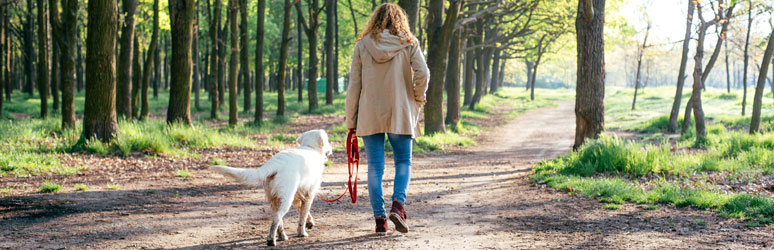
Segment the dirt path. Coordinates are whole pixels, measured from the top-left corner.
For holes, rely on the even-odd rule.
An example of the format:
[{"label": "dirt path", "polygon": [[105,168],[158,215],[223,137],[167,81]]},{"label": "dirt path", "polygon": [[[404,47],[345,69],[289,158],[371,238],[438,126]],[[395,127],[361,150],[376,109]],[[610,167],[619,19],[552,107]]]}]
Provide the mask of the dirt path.
[{"label": "dirt path", "polygon": [[[740,221],[720,218],[714,212],[664,207],[650,212],[629,203],[614,211],[604,210],[598,201],[577,197],[530,183],[527,177],[531,167],[541,160],[553,158],[570,150],[574,131],[573,103],[563,102],[556,107],[529,111],[503,126],[489,131],[485,142],[468,149],[446,154],[415,158],[407,208],[412,231],[406,235],[395,232],[384,236],[375,236],[363,169],[360,174],[361,180],[359,202],[354,205],[346,201],[335,203],[316,202],[311,210],[318,223],[307,238],[292,238],[278,245],[282,248],[390,249],[435,249],[444,248],[467,249],[578,248],[638,249],[725,248],[771,248],[774,244],[771,236],[774,230],[763,228],[748,228]],[[131,185],[128,190],[11,197],[1,201],[4,208],[0,228],[0,248],[120,248],[171,249],[263,248],[270,220],[262,191],[233,184],[229,179],[202,169],[192,181],[142,182]],[[322,194],[330,198],[342,190],[346,176],[346,166],[338,165],[326,171]],[[285,219],[289,236],[294,235],[298,212],[292,211]],[[385,177],[385,196],[391,196],[393,169],[388,166]]]}]

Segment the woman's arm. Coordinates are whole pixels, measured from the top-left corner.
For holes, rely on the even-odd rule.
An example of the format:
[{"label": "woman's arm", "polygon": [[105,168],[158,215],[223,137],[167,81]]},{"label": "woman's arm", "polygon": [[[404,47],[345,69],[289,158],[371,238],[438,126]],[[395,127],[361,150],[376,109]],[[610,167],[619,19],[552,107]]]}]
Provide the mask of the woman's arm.
[{"label": "woman's arm", "polygon": [[427,65],[422,51],[418,43],[416,43],[413,47],[410,60],[411,60],[411,66],[414,72],[413,78],[414,94],[415,101],[424,104],[426,101],[426,92],[428,88],[429,70]]},{"label": "woman's arm", "polygon": [[360,49],[359,42],[355,47],[351,64],[349,86],[347,91],[346,102],[345,104],[346,108],[346,125],[348,129],[355,129],[357,124],[358,108],[359,104],[359,100],[361,92],[361,70]]}]

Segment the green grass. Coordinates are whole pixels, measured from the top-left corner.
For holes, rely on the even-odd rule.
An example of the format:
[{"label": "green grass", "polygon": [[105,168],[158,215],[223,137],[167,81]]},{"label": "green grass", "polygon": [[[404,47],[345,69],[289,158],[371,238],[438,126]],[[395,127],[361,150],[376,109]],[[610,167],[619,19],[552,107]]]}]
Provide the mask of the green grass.
[{"label": "green grass", "polygon": [[74,187],[76,191],[86,191],[90,188],[87,185],[83,184],[75,184]]},{"label": "green grass", "polygon": [[0,194],[5,195],[12,195],[14,191],[13,188],[0,188]]},{"label": "green grass", "polygon": [[645,205],[641,205],[641,208],[645,210],[658,210],[659,208],[659,206],[654,204],[643,204]]},{"label": "green grass", "polygon": [[152,194],[154,194],[158,191],[155,189],[148,189],[144,192],[149,195]]},{"label": "green grass", "polygon": [[120,185],[116,184],[107,184],[106,187],[107,189],[112,190],[118,190],[122,187]]},{"label": "green grass", "polygon": [[41,185],[39,188],[39,192],[44,193],[52,193],[59,192],[61,188],[61,185],[55,183],[47,180],[45,180]]},{"label": "green grass", "polygon": [[229,164],[224,160],[216,157],[215,157],[211,159],[210,165],[218,165],[225,166]]},{"label": "green grass", "polygon": [[[546,184],[559,190],[572,190],[572,193],[598,199],[603,202],[613,204],[621,204],[627,202],[649,205],[654,204],[672,204],[678,207],[688,206],[697,208],[714,210],[728,217],[736,217],[760,224],[774,223],[774,199],[761,195],[738,193],[728,193],[720,190],[714,184],[703,182],[693,183],[689,178],[699,176],[703,173],[722,171],[729,173],[730,178],[751,181],[760,176],[774,174],[773,134],[751,135],[738,132],[715,132],[707,139],[707,151],[693,154],[671,152],[669,144],[655,145],[625,140],[615,136],[603,135],[599,139],[590,141],[576,151],[553,160],[541,162],[535,169],[531,177],[533,181]],[[651,177],[641,184],[642,177]]]},{"label": "green grass", "polygon": [[604,204],[603,207],[604,209],[609,210],[619,210],[621,207],[621,205],[617,204]]},{"label": "green grass", "polygon": [[186,168],[182,168],[177,170],[176,175],[177,177],[186,178],[191,178],[195,175]]}]

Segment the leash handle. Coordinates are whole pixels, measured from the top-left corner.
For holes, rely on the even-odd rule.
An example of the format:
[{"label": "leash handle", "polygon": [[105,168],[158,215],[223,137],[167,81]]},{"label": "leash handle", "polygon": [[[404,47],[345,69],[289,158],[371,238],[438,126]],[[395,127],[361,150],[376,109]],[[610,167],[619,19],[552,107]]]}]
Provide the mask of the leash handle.
[{"label": "leash handle", "polygon": [[[328,200],[318,196],[322,201],[329,202],[334,202],[340,200],[348,191],[350,194],[351,200],[353,204],[357,202],[357,176],[359,172],[359,151],[358,140],[354,129],[350,129],[347,136],[346,147],[348,171],[349,176],[348,177],[347,187],[344,192],[338,197],[332,200]],[[353,166],[355,170],[354,175],[354,182],[353,179]]]}]

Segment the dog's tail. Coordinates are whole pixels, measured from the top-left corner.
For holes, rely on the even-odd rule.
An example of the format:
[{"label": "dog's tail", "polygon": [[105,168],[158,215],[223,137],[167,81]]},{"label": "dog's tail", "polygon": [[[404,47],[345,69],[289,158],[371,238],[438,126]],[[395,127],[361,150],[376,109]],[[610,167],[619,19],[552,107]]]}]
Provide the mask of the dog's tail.
[{"label": "dog's tail", "polygon": [[249,185],[257,186],[263,184],[266,177],[271,174],[268,168],[264,167],[257,169],[250,169],[238,168],[223,166],[217,165],[219,166],[212,166],[213,169],[220,173],[224,175],[229,176],[239,181],[244,184]]}]

